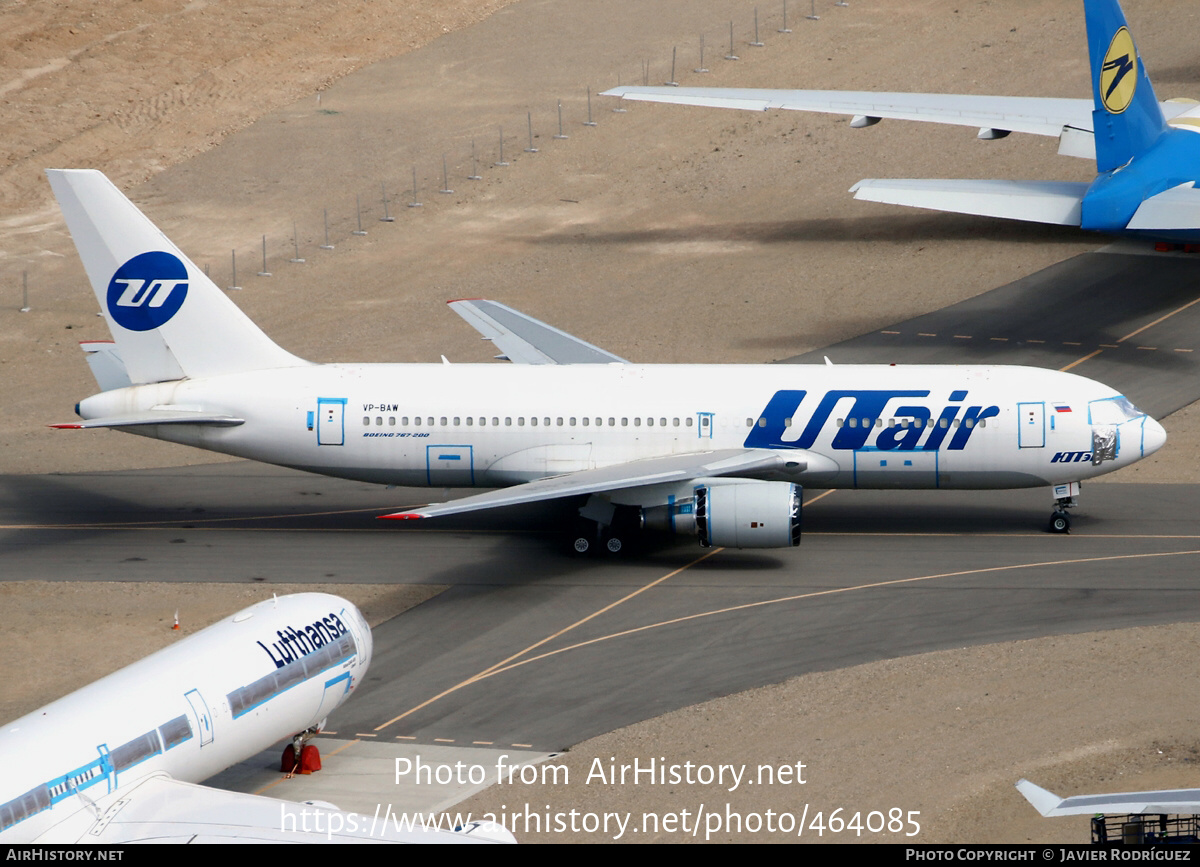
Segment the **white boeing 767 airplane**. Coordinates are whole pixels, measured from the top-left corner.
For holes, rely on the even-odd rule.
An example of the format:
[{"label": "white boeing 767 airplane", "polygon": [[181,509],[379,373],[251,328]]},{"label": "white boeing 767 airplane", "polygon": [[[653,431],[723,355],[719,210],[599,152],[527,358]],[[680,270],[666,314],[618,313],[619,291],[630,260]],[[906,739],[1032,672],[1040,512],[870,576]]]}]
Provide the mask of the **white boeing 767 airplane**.
[{"label": "white boeing 767 airplane", "polygon": [[49,170],[51,183],[115,342],[83,344],[102,391],[77,404],[80,421],[55,427],[116,429],[326,475],[397,485],[503,488],[388,516],[400,519],[424,518],[558,498],[585,497],[575,549],[586,550],[598,541],[616,552],[624,534],[643,527],[697,535],[702,546],[785,547],[800,543],[801,484],[819,488],[994,489],[1051,486],[1056,505],[1051,529],[1065,531],[1080,481],[1126,466],[1157,450],[1166,441],[1163,428],[1110,387],[1073,374],[1014,366],[774,365],[636,365],[492,301],[456,301],[452,305],[515,364],[313,364],[275,345],[101,173],[88,170]]},{"label": "white boeing 767 airplane", "polygon": [[882,119],[899,119],[978,127],[980,140],[1000,140],[1014,131],[1058,137],[1060,154],[1096,160],[1097,178],[1089,182],[980,179],[865,179],[850,188],[858,199],[935,210],[1079,227],[1104,233],[1180,242],[1200,242],[1200,172],[1200,108],[1194,100],[1159,102],[1117,0],[1084,0],[1092,79],[1093,98],[1010,97],[981,95],[719,88],[621,86],[604,93],[632,100],[751,110],[783,109],[852,115],[851,127],[871,127]]},{"label": "white boeing 767 airplane", "polygon": [[509,832],[491,823],[475,823],[456,831],[401,827],[356,814],[201,786],[202,781],[290,736],[311,734],[360,685],[372,657],[371,629],[353,603],[329,594],[303,593],[262,601],[119,671],[0,728],[0,752],[5,766],[0,781],[0,843],[83,844],[258,842],[516,842]]}]

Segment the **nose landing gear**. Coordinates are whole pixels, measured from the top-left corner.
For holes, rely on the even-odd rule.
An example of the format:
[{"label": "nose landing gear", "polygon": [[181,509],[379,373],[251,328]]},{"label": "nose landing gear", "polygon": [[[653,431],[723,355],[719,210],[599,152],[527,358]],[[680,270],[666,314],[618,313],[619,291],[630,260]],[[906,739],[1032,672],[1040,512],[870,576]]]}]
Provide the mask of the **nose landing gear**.
[{"label": "nose landing gear", "polygon": [[1067,510],[1078,505],[1075,496],[1079,493],[1081,485],[1078,481],[1054,486],[1053,490],[1055,501],[1055,508],[1051,516],[1047,530],[1052,533],[1066,534],[1070,532],[1071,521]]}]

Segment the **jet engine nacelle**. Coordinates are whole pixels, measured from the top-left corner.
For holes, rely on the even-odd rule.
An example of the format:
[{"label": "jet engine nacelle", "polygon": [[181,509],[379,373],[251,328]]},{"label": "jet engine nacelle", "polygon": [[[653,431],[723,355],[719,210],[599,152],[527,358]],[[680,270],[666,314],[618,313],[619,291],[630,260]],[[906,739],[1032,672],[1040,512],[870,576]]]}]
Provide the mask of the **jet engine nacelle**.
[{"label": "jet engine nacelle", "polygon": [[695,491],[695,527],[702,547],[770,548],[799,546],[801,537],[802,500],[800,488],[795,484],[784,482],[742,482],[733,484],[716,484],[697,487]]}]

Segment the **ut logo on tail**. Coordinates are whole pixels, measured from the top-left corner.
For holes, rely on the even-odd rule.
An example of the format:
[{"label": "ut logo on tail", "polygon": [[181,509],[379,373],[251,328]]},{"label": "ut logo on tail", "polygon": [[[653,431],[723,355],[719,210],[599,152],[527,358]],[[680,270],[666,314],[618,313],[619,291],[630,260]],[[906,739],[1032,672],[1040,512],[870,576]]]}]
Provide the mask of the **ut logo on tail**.
[{"label": "ut logo on tail", "polygon": [[1137,84],[1137,59],[1136,50],[1131,36],[1127,28],[1123,26],[1114,35],[1103,61],[1100,77],[1099,86],[1101,100],[1105,108],[1112,114],[1119,114],[1125,111],[1133,100]]},{"label": "ut logo on tail", "polygon": [[106,296],[108,313],[118,325],[132,331],[149,331],[161,326],[172,318],[182,306],[188,292],[188,276],[186,267],[180,259],[170,253],[155,251],[140,254],[130,259],[119,268],[110,280]]}]

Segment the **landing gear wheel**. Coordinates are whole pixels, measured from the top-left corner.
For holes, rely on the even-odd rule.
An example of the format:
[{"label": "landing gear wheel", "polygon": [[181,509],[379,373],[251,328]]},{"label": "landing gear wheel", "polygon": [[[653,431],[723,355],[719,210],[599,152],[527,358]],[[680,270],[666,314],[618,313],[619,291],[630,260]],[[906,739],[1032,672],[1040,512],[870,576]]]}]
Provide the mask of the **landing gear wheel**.
[{"label": "landing gear wheel", "polygon": [[1070,532],[1070,520],[1068,514],[1064,511],[1059,510],[1054,512],[1051,517],[1048,530],[1053,533],[1065,534]]},{"label": "landing gear wheel", "polygon": [[623,545],[621,538],[615,536],[611,536],[605,542],[605,548],[610,554],[617,555],[622,551]]},{"label": "landing gear wheel", "polygon": [[581,534],[576,534],[572,543],[572,548],[575,554],[582,556],[586,556],[589,552],[591,548],[591,540],[587,535]]}]

